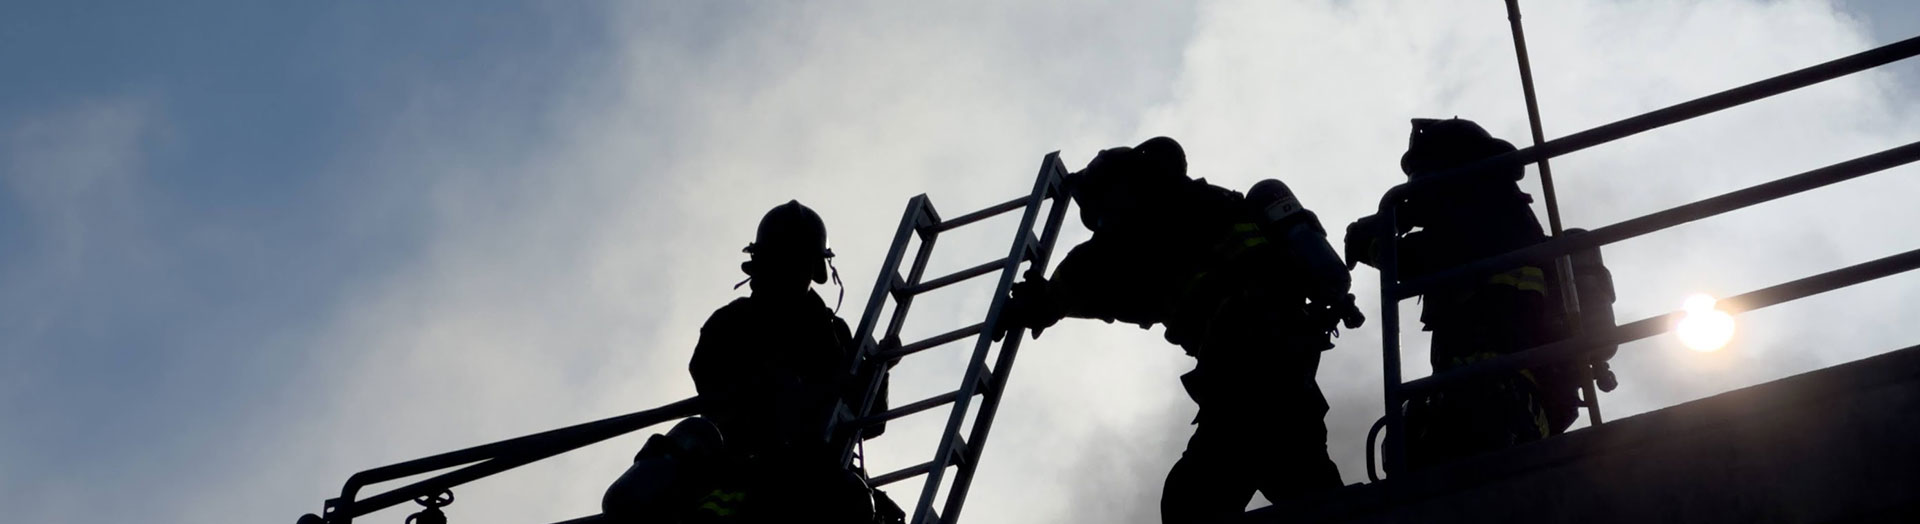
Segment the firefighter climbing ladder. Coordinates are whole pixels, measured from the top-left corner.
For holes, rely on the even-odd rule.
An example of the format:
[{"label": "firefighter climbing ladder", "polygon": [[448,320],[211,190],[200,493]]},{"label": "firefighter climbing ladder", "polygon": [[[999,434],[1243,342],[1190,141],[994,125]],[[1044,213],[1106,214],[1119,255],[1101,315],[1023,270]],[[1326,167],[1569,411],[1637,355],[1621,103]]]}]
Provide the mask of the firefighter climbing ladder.
[{"label": "firefighter climbing ladder", "polygon": [[[862,355],[889,366],[899,359],[931,348],[972,337],[976,340],[965,373],[957,389],[861,419],[841,431],[853,430],[951,404],[950,415],[930,461],[870,478],[875,487],[919,476],[927,477],[909,522],[917,524],[956,523],[1022,339],[1022,331],[1011,331],[1000,343],[992,339],[1009,291],[1023,264],[1031,261],[1033,271],[1044,272],[1068,206],[1061,185],[1066,172],[1056,152],[1046,156],[1030,195],[948,220],[941,220],[924,193],[910,200],[854,337],[862,342]],[[915,296],[995,272],[1000,276],[984,321],[902,346],[898,339]],[[931,280],[921,280],[939,234],[1015,210],[1024,210],[1007,256]],[[921,240],[906,277],[898,275],[911,239],[916,236]],[[873,338],[884,304],[890,298],[895,306],[878,341]],[[942,511],[932,511],[949,467],[954,469]],[[879,387],[878,373],[870,385],[860,413],[869,412]],[[978,411],[970,428],[962,428],[975,395],[980,396]],[[1042,232],[1036,237],[1032,230],[1044,207],[1048,207]]]},{"label": "firefighter climbing ladder", "polygon": [[[854,417],[846,405],[838,408],[830,431],[851,431],[951,404],[951,412],[931,461],[870,478],[874,487],[925,475],[925,485],[911,515],[913,524],[956,523],[1024,333],[1013,329],[1000,343],[991,339],[1007,295],[1023,264],[1044,273],[1068,206],[1062,184],[1066,171],[1056,152],[1045,156],[1031,194],[972,213],[942,221],[925,194],[911,198],[855,335],[862,348],[854,367],[865,361],[889,366],[907,356],[973,336],[976,341],[966,371],[956,390],[865,417]],[[326,501],[321,515],[302,515],[299,524],[349,524],[356,518],[412,500],[426,508],[408,519],[408,523],[445,524],[447,518],[441,508],[454,501],[450,488],[625,434],[698,413],[698,398],[689,398],[655,408],[362,471],[348,478],[339,497]],[[917,295],[997,272],[1001,275],[984,321],[910,344],[897,343],[912,301]],[[922,278],[939,234],[1016,210],[1024,210],[1007,257],[923,282]],[[457,467],[450,471],[361,499],[357,497],[362,487]],[[905,278],[898,274],[909,244],[915,235],[921,240]],[[876,373],[858,413],[870,412],[880,386]],[[879,340],[872,338],[888,298],[895,304]],[[598,515],[569,520],[558,524],[588,524],[602,521]],[[971,427],[964,427],[975,396],[981,397]],[[932,510],[943,485],[948,491],[942,511]],[[1040,235],[1032,231],[1044,207],[1046,212]],[[845,457],[851,459],[855,450],[848,448]]]}]

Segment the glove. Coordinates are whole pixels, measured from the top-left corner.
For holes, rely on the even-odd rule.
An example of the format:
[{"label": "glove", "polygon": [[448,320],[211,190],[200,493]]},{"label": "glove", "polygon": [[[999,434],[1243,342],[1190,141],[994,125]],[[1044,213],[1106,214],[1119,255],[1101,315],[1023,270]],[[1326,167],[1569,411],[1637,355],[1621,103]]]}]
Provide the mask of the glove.
[{"label": "glove", "polygon": [[1373,265],[1373,245],[1380,233],[1377,215],[1371,215],[1355,221],[1348,226],[1344,239],[1344,254],[1349,272],[1363,262]]},{"label": "glove", "polygon": [[993,340],[997,342],[1002,340],[1008,332],[1023,328],[1031,330],[1036,340],[1043,330],[1057,322],[1060,318],[1048,312],[1046,297],[1047,279],[1038,269],[1034,268],[1026,272],[1024,280],[1011,286],[1010,295],[1003,306],[1000,321],[996,323]]}]

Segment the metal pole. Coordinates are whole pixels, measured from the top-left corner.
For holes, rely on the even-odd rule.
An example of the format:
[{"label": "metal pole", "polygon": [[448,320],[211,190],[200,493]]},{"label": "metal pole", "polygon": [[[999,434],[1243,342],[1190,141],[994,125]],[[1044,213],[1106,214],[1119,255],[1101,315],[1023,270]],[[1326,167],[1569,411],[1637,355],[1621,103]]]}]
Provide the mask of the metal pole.
[{"label": "metal pole", "polygon": [[[1518,0],[1505,0],[1517,58],[1521,82],[1534,146],[1540,146],[1545,140],[1524,34]],[[1585,324],[1580,319],[1578,292],[1574,286],[1570,257],[1564,256],[1555,259],[1559,287],[1564,316],[1576,336]],[[1551,234],[1558,237],[1564,229],[1558,210],[1558,203],[1549,160],[1542,157],[1538,166]],[[1582,398],[1587,408],[1590,423],[1598,426],[1602,421],[1590,363],[1582,363],[1578,368],[1582,391]]]},{"label": "metal pole", "polygon": [[[1507,11],[1518,62],[1521,83],[1534,145],[1538,146],[1545,141],[1529,59],[1517,0],[1506,0]],[[1542,158],[1538,165],[1551,233],[1556,236],[1560,234],[1563,228],[1558,211],[1557,196],[1548,159]]]},{"label": "metal pole", "polygon": [[1383,399],[1387,423],[1385,437],[1391,444],[1384,443],[1382,467],[1390,478],[1396,471],[1404,471],[1406,437],[1402,406],[1408,399],[1403,393],[1402,382],[1399,322],[1399,298],[1393,293],[1399,277],[1397,208],[1382,209],[1383,231],[1377,233],[1381,240],[1378,269],[1381,279],[1381,308],[1380,323],[1382,334]]}]

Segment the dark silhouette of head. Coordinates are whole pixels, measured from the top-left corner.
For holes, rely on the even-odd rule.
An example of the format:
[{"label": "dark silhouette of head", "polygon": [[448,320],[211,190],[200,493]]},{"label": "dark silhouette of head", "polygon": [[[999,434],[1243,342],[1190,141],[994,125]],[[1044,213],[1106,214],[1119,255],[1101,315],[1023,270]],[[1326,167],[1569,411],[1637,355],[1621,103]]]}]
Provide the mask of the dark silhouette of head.
[{"label": "dark silhouette of head", "polygon": [[796,201],[790,201],[774,208],[765,215],[759,224],[754,242],[742,250],[751,255],[751,260],[742,264],[742,270],[751,277],[754,292],[771,291],[804,291],[809,283],[826,283],[828,276],[827,260],[834,256],[827,244],[827,232],[823,221],[817,213]]},{"label": "dark silhouette of head", "polygon": [[[1465,166],[1474,162],[1517,150],[1511,143],[1491,136],[1489,132],[1473,121],[1458,118],[1446,119],[1415,118],[1412,122],[1408,149],[1401,159],[1402,171],[1411,178],[1418,178],[1425,175]],[[1512,180],[1518,180],[1524,175],[1524,166],[1516,165],[1504,169]]]},{"label": "dark silhouette of head", "polygon": [[1303,210],[1302,205],[1287,185],[1277,179],[1265,179],[1253,185],[1246,194],[1246,201],[1262,211],[1265,220],[1270,223],[1277,223]]},{"label": "dark silhouette of head", "polygon": [[1134,147],[1118,147],[1102,151],[1082,170],[1069,177],[1068,187],[1074,201],[1080,208],[1082,222],[1089,230],[1098,231],[1108,226],[1140,218],[1157,195],[1180,182],[1188,180],[1186,158],[1182,146],[1173,139],[1163,136],[1149,139]]},{"label": "dark silhouette of head", "polygon": [[1146,140],[1133,148],[1143,159],[1144,164],[1150,174],[1172,177],[1183,179],[1187,177],[1187,162],[1183,147],[1172,138],[1161,136]]}]

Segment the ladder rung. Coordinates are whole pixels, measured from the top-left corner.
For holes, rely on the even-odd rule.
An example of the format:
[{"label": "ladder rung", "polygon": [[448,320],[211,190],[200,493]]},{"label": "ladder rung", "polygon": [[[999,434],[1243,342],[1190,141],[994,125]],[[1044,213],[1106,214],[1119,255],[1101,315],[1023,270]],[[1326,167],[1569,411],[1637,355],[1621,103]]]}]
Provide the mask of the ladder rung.
[{"label": "ladder rung", "polygon": [[873,487],[878,487],[909,478],[927,473],[933,467],[934,461],[929,461],[886,474],[871,478],[869,483]]},{"label": "ladder rung", "polygon": [[985,323],[981,322],[907,345],[895,350],[883,351],[878,354],[878,359],[889,361],[904,357],[912,354],[978,334],[984,329]]},{"label": "ladder rung", "polygon": [[913,286],[906,287],[902,292],[909,295],[916,295],[993,272],[1003,268],[1008,260],[1003,258],[994,261],[985,263],[936,279]]},{"label": "ladder rung", "polygon": [[933,228],[934,232],[943,232],[1023,207],[1030,201],[1030,197],[1021,197],[1010,201],[935,224]]},{"label": "ladder rung", "polygon": [[872,425],[890,421],[953,402],[960,392],[956,390],[925,399],[878,414],[861,418],[854,423],[854,427],[863,429]]}]

